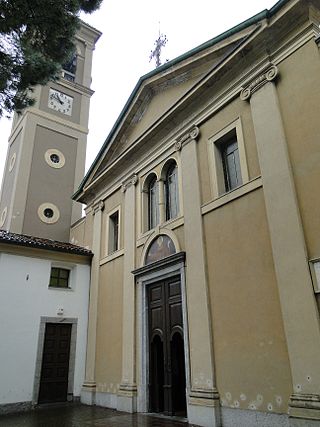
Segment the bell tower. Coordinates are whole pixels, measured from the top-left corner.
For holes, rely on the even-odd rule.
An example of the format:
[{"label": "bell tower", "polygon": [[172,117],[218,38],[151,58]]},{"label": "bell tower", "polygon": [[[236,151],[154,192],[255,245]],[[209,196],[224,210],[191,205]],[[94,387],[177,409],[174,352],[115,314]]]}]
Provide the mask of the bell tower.
[{"label": "bell tower", "polygon": [[70,199],[72,195],[78,187],[84,175],[90,98],[94,92],[90,89],[91,79],[92,56],[95,45],[101,33],[82,21],[76,35],[76,52],[70,63],[65,66],[60,79],[45,86],[37,86],[34,93],[36,100],[35,105],[27,109],[20,115],[15,114],[9,139],[6,163],[2,186],[0,205],[0,228],[11,232],[65,241],[69,240],[70,225],[81,217],[81,206]]}]

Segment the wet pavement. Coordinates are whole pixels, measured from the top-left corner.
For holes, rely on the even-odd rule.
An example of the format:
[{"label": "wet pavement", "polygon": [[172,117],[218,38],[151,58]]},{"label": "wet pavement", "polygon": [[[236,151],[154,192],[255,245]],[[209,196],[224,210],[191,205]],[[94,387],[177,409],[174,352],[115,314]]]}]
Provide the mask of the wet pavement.
[{"label": "wet pavement", "polygon": [[186,420],[180,419],[181,420],[167,417],[155,416],[148,414],[129,414],[110,409],[99,407],[76,404],[59,405],[38,407],[34,410],[20,413],[0,416],[0,426],[3,427],[192,427],[192,425],[187,423]]}]

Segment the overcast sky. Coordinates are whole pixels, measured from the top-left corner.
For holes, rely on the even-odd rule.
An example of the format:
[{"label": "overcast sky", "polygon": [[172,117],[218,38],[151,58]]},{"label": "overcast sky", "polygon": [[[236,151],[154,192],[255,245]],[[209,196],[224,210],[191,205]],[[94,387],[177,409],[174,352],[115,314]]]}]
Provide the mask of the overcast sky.
[{"label": "overcast sky", "polygon": [[[227,1],[207,0],[198,0],[194,2],[183,0],[164,0],[160,1],[140,0],[133,1],[127,0],[104,0],[101,9],[91,15],[85,15],[81,18],[102,32],[102,36],[98,42],[94,54],[92,77],[92,88],[95,92],[91,100],[86,169],[88,169],[131,93],[140,76],[152,70],[155,66],[154,62],[149,63],[149,56],[159,32],[159,21],[161,33],[167,36],[168,42],[162,53],[162,60],[173,59],[183,53],[214,37],[265,9],[269,9],[277,2],[273,0],[231,0]],[[2,176],[11,124],[7,119],[3,118],[0,121],[0,181]]]}]

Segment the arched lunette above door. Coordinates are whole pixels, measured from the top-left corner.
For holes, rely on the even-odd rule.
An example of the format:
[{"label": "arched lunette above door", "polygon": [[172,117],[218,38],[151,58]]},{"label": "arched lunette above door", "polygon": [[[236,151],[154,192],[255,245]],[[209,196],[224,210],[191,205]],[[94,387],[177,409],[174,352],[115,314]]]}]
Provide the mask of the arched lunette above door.
[{"label": "arched lunette above door", "polygon": [[168,235],[164,234],[160,234],[152,241],[146,253],[145,258],[145,265],[148,265],[152,263],[160,260],[176,253],[176,248],[172,239]]}]

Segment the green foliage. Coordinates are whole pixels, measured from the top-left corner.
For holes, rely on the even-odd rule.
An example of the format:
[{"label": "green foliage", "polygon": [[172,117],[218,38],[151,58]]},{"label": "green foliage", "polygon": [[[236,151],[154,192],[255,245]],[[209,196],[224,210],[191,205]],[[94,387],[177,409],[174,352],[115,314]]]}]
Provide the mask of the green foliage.
[{"label": "green foliage", "polygon": [[0,0],[0,117],[6,112],[10,115],[14,110],[19,111],[34,103],[32,96],[32,87],[38,84],[44,85],[50,80],[56,80],[60,74],[62,65],[69,60],[74,50],[74,36],[79,24],[79,15],[81,11],[90,13],[99,8],[102,0]]}]

